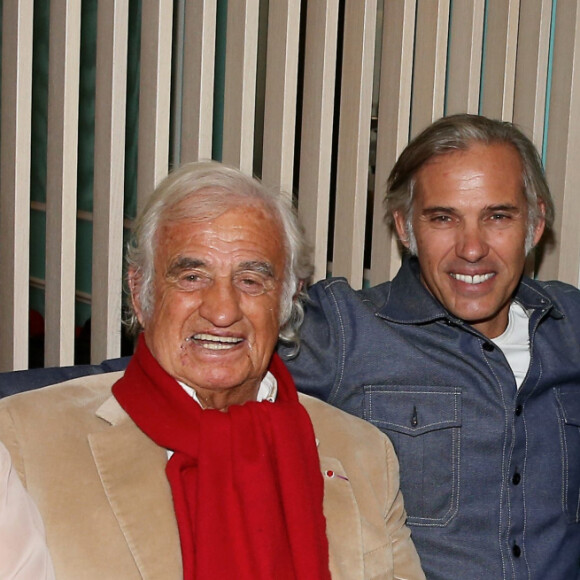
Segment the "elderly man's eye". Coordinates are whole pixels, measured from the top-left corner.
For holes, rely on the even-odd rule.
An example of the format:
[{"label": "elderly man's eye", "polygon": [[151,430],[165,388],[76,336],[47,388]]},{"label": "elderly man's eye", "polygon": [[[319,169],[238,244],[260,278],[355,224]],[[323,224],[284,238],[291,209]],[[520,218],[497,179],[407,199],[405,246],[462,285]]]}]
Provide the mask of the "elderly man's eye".
[{"label": "elderly man's eye", "polygon": [[185,274],[181,275],[177,280],[177,284],[181,289],[188,290],[194,290],[199,288],[203,286],[207,280],[207,278],[197,273],[190,273]]},{"label": "elderly man's eye", "polygon": [[235,281],[236,286],[243,292],[252,296],[257,296],[266,292],[271,288],[272,284],[270,279],[259,276],[246,276],[237,277]]}]

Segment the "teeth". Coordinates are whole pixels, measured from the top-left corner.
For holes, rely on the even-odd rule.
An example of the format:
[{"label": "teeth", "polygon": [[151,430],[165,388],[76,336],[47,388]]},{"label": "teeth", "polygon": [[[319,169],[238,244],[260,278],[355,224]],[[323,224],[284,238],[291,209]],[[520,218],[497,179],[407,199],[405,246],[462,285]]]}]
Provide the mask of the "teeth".
[{"label": "teeth", "polygon": [[469,284],[480,284],[488,280],[495,275],[491,273],[481,275],[477,275],[473,276],[454,273],[451,273],[451,277],[459,281]]},{"label": "teeth", "polygon": [[230,337],[222,337],[209,334],[197,334],[192,337],[196,340],[201,340],[213,342],[234,343],[241,342],[242,338]]},{"label": "teeth", "polygon": [[232,344],[214,343],[203,343],[199,346],[201,346],[206,349],[213,350],[223,350],[232,348],[233,346]]},{"label": "teeth", "polygon": [[221,337],[209,334],[200,333],[193,336],[192,339],[196,341],[201,347],[211,350],[219,350],[230,349],[243,340],[241,338],[231,337]]}]

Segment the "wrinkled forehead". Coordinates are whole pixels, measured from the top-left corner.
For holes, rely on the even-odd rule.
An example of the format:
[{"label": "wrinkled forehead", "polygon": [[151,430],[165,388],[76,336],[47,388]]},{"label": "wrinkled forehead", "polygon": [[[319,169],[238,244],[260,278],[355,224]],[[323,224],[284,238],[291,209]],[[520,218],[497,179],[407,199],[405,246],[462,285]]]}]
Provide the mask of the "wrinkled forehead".
[{"label": "wrinkled forehead", "polygon": [[247,207],[234,206],[221,212],[213,212],[202,220],[200,215],[196,214],[193,219],[185,212],[174,214],[171,219],[165,219],[158,228],[155,255],[155,261],[168,262],[196,259],[201,259],[208,267],[211,262],[232,265],[238,262],[244,263],[251,262],[269,263],[281,276],[286,262],[286,254],[282,232],[276,219],[260,204]]},{"label": "wrinkled forehead", "polygon": [[250,227],[252,221],[247,218],[253,215],[262,223],[262,229],[269,232],[268,240],[262,240],[262,244],[278,248],[286,264],[290,258],[289,242],[286,238],[285,231],[280,211],[276,204],[260,197],[212,188],[205,188],[184,197],[179,201],[163,209],[159,216],[153,250],[156,255],[163,237],[172,225],[182,226],[191,225],[193,234],[196,225],[201,225],[218,219],[229,213],[235,218],[227,221],[230,226],[239,228]]}]

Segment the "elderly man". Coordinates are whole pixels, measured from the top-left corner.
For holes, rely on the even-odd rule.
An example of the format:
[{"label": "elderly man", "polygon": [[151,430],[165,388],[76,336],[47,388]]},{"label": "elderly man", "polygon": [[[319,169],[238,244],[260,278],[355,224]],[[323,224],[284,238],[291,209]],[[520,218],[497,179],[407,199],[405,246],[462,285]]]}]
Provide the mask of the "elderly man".
[{"label": "elderly man", "polygon": [[580,576],[580,291],[564,283],[535,281],[523,276],[526,258],[553,220],[553,205],[538,155],[532,143],[513,125],[476,116],[458,115],[439,120],[419,135],[405,148],[390,175],[386,200],[387,216],[409,254],[393,281],[355,293],[342,279],[326,280],[311,288],[299,355],[288,362],[299,390],[314,394],[343,409],[367,419],[391,437],[401,465],[401,484],[414,540],[428,579],[544,579],[571,580]]},{"label": "elderly man", "polygon": [[0,442],[0,578],[7,580],[15,579],[24,580],[54,580],[54,572],[46,543],[43,525],[37,509],[34,503],[27,493],[13,469],[10,455],[4,446]]},{"label": "elderly man", "polygon": [[156,190],[138,221],[128,257],[128,280],[135,322],[142,330],[136,351],[125,373],[97,375],[6,398],[0,402],[0,434],[11,450],[15,465],[43,515],[58,579],[160,578],[320,579],[325,578],[424,578],[408,529],[398,482],[398,462],[389,440],[371,425],[306,396],[298,396],[289,374],[274,351],[278,338],[292,342],[303,314],[298,295],[310,268],[290,202],[237,171],[211,163],[186,165],[169,176]]}]

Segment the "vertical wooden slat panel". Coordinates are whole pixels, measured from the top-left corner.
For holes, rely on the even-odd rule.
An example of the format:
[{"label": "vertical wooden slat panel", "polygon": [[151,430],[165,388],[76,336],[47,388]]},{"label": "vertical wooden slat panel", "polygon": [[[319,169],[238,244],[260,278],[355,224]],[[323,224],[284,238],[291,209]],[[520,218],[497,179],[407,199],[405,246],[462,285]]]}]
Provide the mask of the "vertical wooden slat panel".
[{"label": "vertical wooden slat panel", "polygon": [[485,14],[485,0],[471,0],[467,2],[453,2],[452,7],[450,38],[450,47],[447,66],[448,74],[446,106],[446,114],[465,113],[478,114],[483,42],[483,33]]},{"label": "vertical wooden slat panel", "polygon": [[[393,275],[399,263],[395,243],[382,222],[384,189],[388,172],[408,138],[443,113],[446,70],[448,74],[447,113],[478,110],[483,12],[487,6],[487,18],[481,111],[488,116],[516,121],[542,147],[552,0],[475,0],[467,2],[444,0],[385,0],[375,187],[371,283],[377,283]],[[5,278],[0,290],[0,369],[25,368],[28,363],[28,324],[30,137],[33,2],[3,0],[2,109],[0,152],[0,268]],[[119,355],[122,259],[122,233],[128,0],[103,0],[99,5],[95,153],[92,361]],[[72,307],[76,146],[78,24],[80,3],[52,0],[51,15],[48,172],[47,183],[47,364],[70,364]],[[345,1],[345,34],[337,182],[333,274],[347,276],[355,287],[361,286],[366,208],[376,0]],[[557,245],[545,255],[538,276],[580,283],[580,198],[576,191],[580,178],[580,74],[576,55],[580,50],[580,9],[577,2],[560,0],[557,5],[546,168],[557,206]],[[339,0],[318,0],[303,4],[308,11],[300,177],[299,210],[315,249],[316,279],[326,274],[336,37]],[[167,171],[171,53],[172,1],[143,2],[139,163],[139,205]],[[299,1],[269,2],[269,38],[264,131],[263,179],[291,190]],[[253,171],[259,0],[229,1],[228,14],[223,159],[249,173]],[[212,139],[216,0],[187,0],[184,61],[182,161],[211,157]],[[448,33],[451,37],[448,64],[446,58]],[[450,7],[452,29],[447,31]]]},{"label": "vertical wooden slat panel", "polygon": [[32,61],[33,3],[14,0],[4,0],[2,4],[2,77],[1,108],[0,163],[0,269],[3,278],[0,290],[0,371],[28,368],[29,275],[30,191],[30,172]]},{"label": "vertical wooden slat panel", "polygon": [[183,83],[181,147],[181,163],[212,158],[213,109],[217,0],[187,0],[185,7],[185,32],[183,62]]},{"label": "vertical wooden slat panel", "polygon": [[485,58],[483,91],[481,107],[482,114],[492,118],[510,121],[513,119],[514,89],[520,0],[496,0],[488,3],[487,28],[485,43]]},{"label": "vertical wooden slat panel", "polygon": [[185,0],[174,0],[173,15],[173,29],[172,56],[173,62],[172,66],[171,99],[170,110],[171,108],[170,123],[170,142],[169,147],[170,151],[169,164],[169,168],[181,165],[181,148],[183,119],[182,121],[183,89],[184,81],[183,76],[184,72],[185,20]]},{"label": "vertical wooden slat panel", "polygon": [[137,184],[137,208],[141,208],[156,186],[168,174],[169,152],[169,131],[170,109],[172,29],[173,0],[158,0],[154,2],[143,2],[142,9],[140,78],[139,109],[138,173]]},{"label": "vertical wooden slat panel", "polygon": [[308,3],[305,48],[305,63],[304,74],[298,210],[308,241],[313,246],[314,280],[326,278],[327,268],[328,231],[334,104],[336,76],[337,31],[339,7],[339,0],[320,0]]},{"label": "vertical wooden slat panel", "polygon": [[580,164],[579,160],[580,142],[580,8],[576,2],[558,2],[557,7],[549,122],[547,140],[546,170],[556,207],[556,217],[555,230],[557,245],[546,254],[537,275],[543,279],[558,279],[578,286],[580,281],[580,229],[578,225],[580,217],[580,197],[577,192],[580,181]]},{"label": "vertical wooden slat panel", "polygon": [[[540,152],[542,151],[544,136],[547,83],[549,75],[548,65],[550,46],[550,39],[552,0],[520,0],[520,8],[518,32],[518,43],[515,78],[513,122],[532,140]],[[535,275],[538,252],[534,251],[527,259],[525,273],[531,276]]]},{"label": "vertical wooden slat panel", "polygon": [[45,366],[74,365],[75,311],[75,275],[78,123],[81,10],[80,3],[63,0],[52,0],[50,10],[49,75],[48,112],[47,169],[46,214],[46,284],[45,317],[46,323]]},{"label": "vertical wooden slat panel", "polygon": [[442,116],[444,112],[446,61],[448,38],[449,8],[449,0],[418,0],[417,12],[416,41],[414,60],[412,120],[411,134],[413,136],[423,129],[434,120]]},{"label": "vertical wooden slat panel", "polygon": [[294,151],[296,120],[296,99],[298,64],[300,20],[300,0],[278,0],[269,4],[268,21],[268,38],[265,101],[264,110],[264,136],[262,178],[265,184],[278,187],[289,194],[293,191]]},{"label": "vertical wooden slat panel", "polygon": [[223,147],[222,154],[223,161],[238,167],[247,174],[253,174],[253,163],[257,52],[258,40],[259,0],[238,0],[234,2],[228,2],[224,111]]},{"label": "vertical wooden slat panel", "polygon": [[384,200],[388,176],[398,156],[408,141],[409,135],[413,63],[413,55],[416,9],[416,0],[403,0],[399,2],[385,2],[383,20],[381,68],[378,117],[372,239],[370,283],[374,285],[392,278],[401,264],[396,240],[389,231],[384,221]]},{"label": "vertical wooden slat panel", "polygon": [[99,3],[97,29],[97,58],[95,112],[95,170],[93,212],[92,320],[91,331],[91,361],[96,364],[104,359],[119,356],[120,348],[122,275],[123,211],[125,144],[125,123],[128,25],[128,0],[110,0]]},{"label": "vertical wooden slat panel", "polygon": [[363,260],[369,163],[370,132],[377,8],[376,0],[367,0],[364,4],[357,2],[346,2],[345,15],[341,91],[335,224],[332,272],[334,276],[345,276],[354,288],[361,288],[363,280]]},{"label": "vertical wooden slat panel", "polygon": [[521,0],[516,71],[513,120],[533,141],[537,148],[541,151],[543,143],[549,51],[550,47],[551,0]]}]

